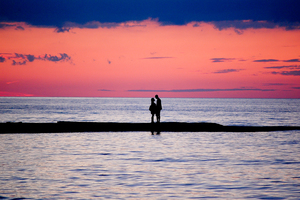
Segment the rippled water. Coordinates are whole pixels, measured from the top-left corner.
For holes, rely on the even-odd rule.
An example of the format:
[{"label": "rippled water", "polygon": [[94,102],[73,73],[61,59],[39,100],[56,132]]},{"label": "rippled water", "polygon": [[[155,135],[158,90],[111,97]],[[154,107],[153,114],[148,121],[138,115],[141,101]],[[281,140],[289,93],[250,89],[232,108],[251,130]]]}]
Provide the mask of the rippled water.
[{"label": "rippled water", "polygon": [[[148,109],[150,105],[150,98],[45,98],[29,97],[23,98],[17,97],[0,97],[0,122],[5,122],[9,121],[16,122],[46,122],[69,121],[115,122],[134,122],[139,123],[146,122],[150,122],[151,115]],[[187,98],[162,98],[163,109],[161,113],[161,118],[162,122],[207,122],[218,123],[224,125],[240,125],[269,126],[278,126],[276,125],[286,126],[291,125],[296,126],[300,126],[300,99],[209,99]]]},{"label": "rippled water", "polygon": [[0,198],[9,199],[17,198],[40,199],[195,199],[203,198],[208,199],[212,198],[223,199],[300,199],[300,131],[287,131],[283,132],[233,133],[182,133],[164,132],[159,135],[152,135],[146,132],[72,133],[42,134],[0,134]]},{"label": "rippled water", "polygon": [[[238,133],[186,133],[162,132],[159,136],[145,132],[69,133],[41,134],[0,134],[0,199],[24,198],[29,199],[195,199],[203,198],[234,199],[300,199],[300,131],[283,131],[278,132]],[[46,122],[69,121],[119,122],[150,122],[149,104],[151,98],[22,98],[0,97],[0,122]],[[210,99],[163,98],[162,122],[211,122],[225,125],[300,126],[300,99]]]}]

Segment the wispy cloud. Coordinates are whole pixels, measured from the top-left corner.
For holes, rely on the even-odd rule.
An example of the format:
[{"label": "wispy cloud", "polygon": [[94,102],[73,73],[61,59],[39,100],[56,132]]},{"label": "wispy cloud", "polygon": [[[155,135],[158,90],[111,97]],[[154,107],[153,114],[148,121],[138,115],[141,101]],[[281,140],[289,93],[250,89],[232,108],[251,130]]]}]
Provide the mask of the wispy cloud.
[{"label": "wispy cloud", "polygon": [[255,60],[252,62],[278,62],[281,60],[273,59],[263,59],[259,60]]},{"label": "wispy cloud", "polygon": [[285,60],[271,59],[265,59],[255,60],[252,62],[281,62],[279,61],[284,62],[300,62],[300,59],[296,59],[298,58],[294,59]]},{"label": "wispy cloud", "polygon": [[55,32],[59,33],[70,32],[71,29],[78,28],[82,29],[86,28],[88,29],[107,28],[111,29],[109,28],[123,27],[127,28],[134,27],[144,27],[148,26],[143,22],[148,21],[156,21],[157,23],[157,20],[149,18],[147,19],[149,20],[135,21],[130,21],[122,22],[116,23],[118,22],[104,22],[104,23],[97,21],[91,21],[84,24],[71,22],[67,22],[61,27],[57,27],[55,30]]},{"label": "wispy cloud", "polygon": [[277,91],[274,89],[267,89],[251,88],[247,88],[241,87],[243,88],[237,88],[219,89],[182,89],[164,90],[142,90],[144,89],[138,90],[128,90],[128,92],[171,92],[175,93],[188,92],[222,92],[239,91]]},{"label": "wispy cloud", "polygon": [[0,21],[0,29],[13,28],[16,30],[25,30],[24,26],[25,24],[26,23],[20,22],[10,23],[6,22],[2,22],[2,24]]},{"label": "wispy cloud", "polygon": [[300,69],[300,65],[291,65],[287,66],[277,66],[265,67],[263,68],[270,69],[281,69],[285,68],[290,69]]},{"label": "wispy cloud", "polygon": [[278,72],[274,71],[270,73],[274,74],[277,75],[277,74],[281,75],[292,76],[300,76],[300,70],[298,71],[299,70],[295,71],[286,71]]},{"label": "wispy cloud", "polygon": [[172,57],[146,57],[144,58],[142,59],[165,59],[174,58]]},{"label": "wispy cloud", "polygon": [[21,97],[26,97],[35,96],[32,94],[23,93],[15,92],[1,91],[0,92],[0,96],[14,96],[18,97],[16,96]]},{"label": "wispy cloud", "polygon": [[267,83],[262,85],[267,86],[282,86],[289,85],[291,84],[277,83]]},{"label": "wispy cloud", "polygon": [[[113,22],[109,23],[103,23],[96,21],[93,21],[83,24],[71,22],[66,22],[63,27],[59,27],[55,29],[55,32],[60,33],[69,32],[71,29],[76,28],[82,28],[80,29],[86,28],[90,29],[105,28],[115,28],[123,25],[126,26],[126,23],[117,23]],[[129,26],[127,23],[127,27]]]},{"label": "wispy cloud", "polygon": [[285,60],[271,59],[265,59],[255,60],[252,62],[281,62],[279,61],[286,62],[300,62],[300,59],[296,59],[298,58],[294,59]]},{"label": "wispy cloud", "polygon": [[300,59],[290,59],[289,60],[285,60],[282,62],[300,62]]},{"label": "wispy cloud", "polygon": [[59,27],[57,28],[56,28],[54,32],[60,33],[69,32],[71,28],[69,27]]},{"label": "wispy cloud", "polygon": [[269,73],[274,74],[276,75],[279,74],[279,75],[292,76],[300,76],[300,70],[297,69],[300,69],[300,65],[291,65],[289,66],[280,66],[264,67],[267,69],[288,69],[291,71],[274,71]]},{"label": "wispy cloud", "polygon": [[286,71],[280,72],[278,73],[282,75],[293,76],[300,76],[300,70],[296,70],[298,71]]},{"label": "wispy cloud", "polygon": [[231,28],[234,28],[237,34],[242,34],[244,29],[245,30],[251,28],[255,29],[259,29],[264,28],[271,29],[280,27],[284,27],[286,30],[290,30],[299,29],[300,27],[300,23],[298,22],[281,22],[263,21],[243,20],[227,20],[225,21],[215,21],[211,22],[215,27],[216,28],[220,30]]},{"label": "wispy cloud", "polygon": [[235,58],[213,58],[209,59],[213,61],[211,62],[225,62],[235,60]]},{"label": "wispy cloud", "polygon": [[16,61],[14,59],[12,65],[26,65],[27,60],[26,62],[25,60],[23,61]]},{"label": "wispy cloud", "polygon": [[45,56],[43,57],[38,57],[38,59],[51,61],[55,62],[62,61],[67,61],[71,59],[72,58],[65,53],[60,53],[60,57],[58,56],[54,56],[45,54]]},{"label": "wispy cloud", "polygon": [[238,72],[244,69],[225,69],[223,70],[219,70],[215,72],[212,72],[216,74],[225,73]]},{"label": "wispy cloud", "polygon": [[114,90],[103,89],[99,89],[96,91],[109,92],[113,92]]}]

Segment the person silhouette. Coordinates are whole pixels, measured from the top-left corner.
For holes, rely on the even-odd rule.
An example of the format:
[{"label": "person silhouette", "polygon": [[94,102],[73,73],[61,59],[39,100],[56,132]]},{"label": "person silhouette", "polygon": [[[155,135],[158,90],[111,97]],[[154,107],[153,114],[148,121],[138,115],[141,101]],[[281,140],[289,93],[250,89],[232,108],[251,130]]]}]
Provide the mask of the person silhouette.
[{"label": "person silhouette", "polygon": [[151,104],[149,108],[150,111],[152,115],[151,118],[151,123],[154,123],[154,116],[156,113],[157,109],[157,105],[155,103],[155,99],[153,98],[151,98]]},{"label": "person silhouette", "polygon": [[162,105],[161,100],[158,96],[159,95],[155,95],[155,97],[157,100],[156,109],[156,113],[157,123],[160,123],[160,113],[162,109]]}]

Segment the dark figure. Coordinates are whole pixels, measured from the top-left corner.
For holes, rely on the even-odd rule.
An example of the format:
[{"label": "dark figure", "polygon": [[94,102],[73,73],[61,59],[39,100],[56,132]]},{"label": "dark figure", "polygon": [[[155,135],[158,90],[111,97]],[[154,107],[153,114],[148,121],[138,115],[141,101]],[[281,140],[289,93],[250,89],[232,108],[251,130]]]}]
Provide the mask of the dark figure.
[{"label": "dark figure", "polygon": [[151,123],[154,123],[154,114],[156,114],[157,109],[157,105],[155,103],[155,99],[153,98],[151,98],[151,104],[149,108],[150,111],[152,115],[151,119]]},{"label": "dark figure", "polygon": [[156,113],[157,123],[160,123],[160,113],[162,109],[162,105],[161,100],[158,96],[159,95],[155,95],[155,97],[157,100],[157,102],[156,107],[157,105],[156,109],[157,107]]}]

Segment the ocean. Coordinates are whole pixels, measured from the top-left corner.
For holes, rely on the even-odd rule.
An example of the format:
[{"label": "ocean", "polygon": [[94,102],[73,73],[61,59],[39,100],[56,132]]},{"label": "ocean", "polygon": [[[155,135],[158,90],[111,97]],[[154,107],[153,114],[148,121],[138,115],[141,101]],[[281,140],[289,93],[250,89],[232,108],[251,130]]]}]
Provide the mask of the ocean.
[{"label": "ocean", "polygon": [[[149,132],[105,132],[18,134],[0,134],[0,199],[300,199],[300,131],[275,131],[266,132],[163,132],[159,135],[153,135]],[[0,97],[0,122],[44,122],[55,123],[59,121],[118,122],[150,122],[151,118],[149,110],[150,98],[48,98],[26,97]],[[224,125],[253,126],[300,126],[300,99],[208,99],[186,98],[161,98],[163,107],[161,114],[161,122],[210,122]]]},{"label": "ocean", "polygon": [[[28,97],[0,97],[0,122],[31,122],[35,123],[40,122],[73,121],[86,122],[127,122],[142,123],[151,121],[151,115],[149,111],[150,102],[150,98],[50,98]],[[161,122],[210,122],[224,125],[253,126],[300,126],[300,99],[217,99],[195,98],[162,98],[163,109],[161,115]]]}]

